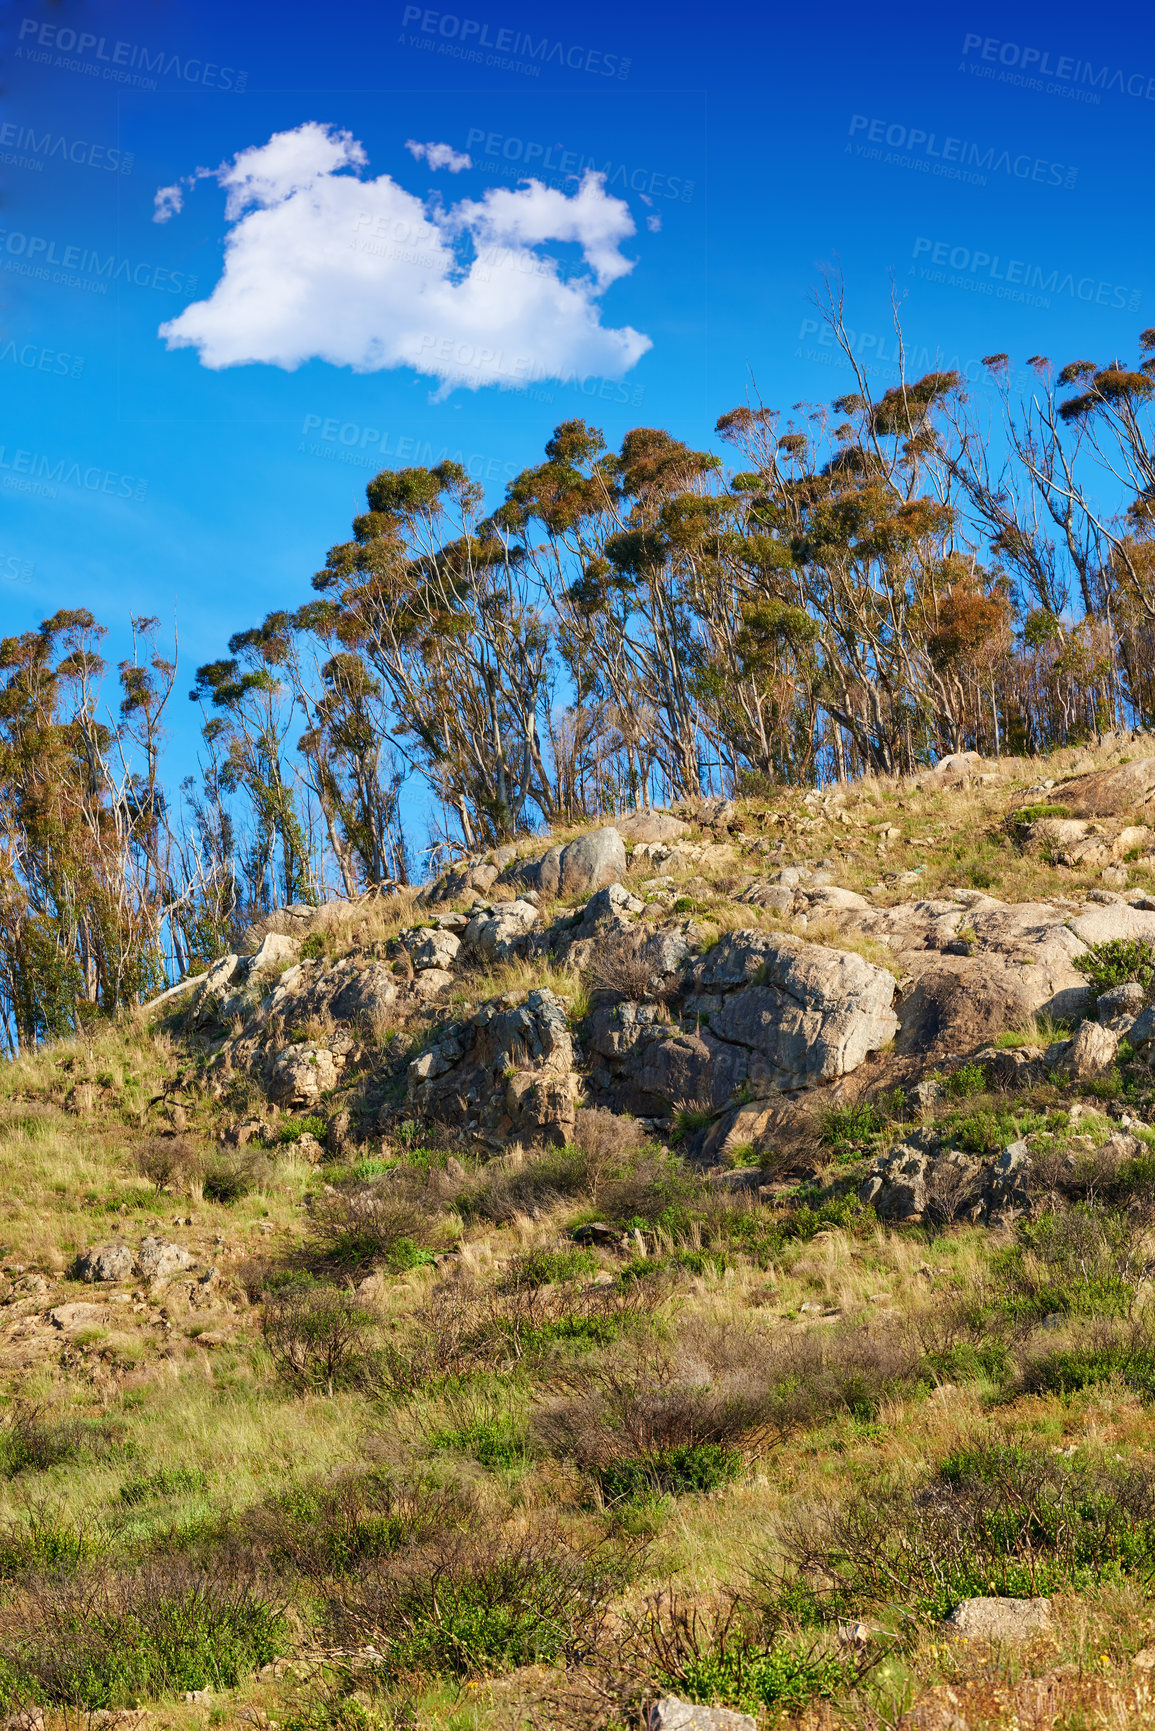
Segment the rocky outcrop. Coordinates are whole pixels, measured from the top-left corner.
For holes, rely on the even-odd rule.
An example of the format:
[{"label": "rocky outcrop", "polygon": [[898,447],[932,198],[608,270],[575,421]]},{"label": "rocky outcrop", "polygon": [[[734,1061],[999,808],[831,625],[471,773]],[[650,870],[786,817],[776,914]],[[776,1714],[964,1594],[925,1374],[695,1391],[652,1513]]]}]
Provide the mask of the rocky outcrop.
[{"label": "rocky outcrop", "polygon": [[333,1053],[326,1048],[304,1043],[288,1045],[274,1057],[268,1089],[270,1097],[277,1105],[298,1110],[310,1107],[318,1103],[322,1095],[337,1085],[339,1073]]},{"label": "rocky outcrop", "polygon": [[[535,926],[539,918],[538,908],[527,900],[515,899],[492,910],[476,914],[465,927],[460,944],[475,957],[491,962],[506,961],[517,952],[520,942]],[[437,934],[446,937],[450,934]]]},{"label": "rocky outcrop", "polygon": [[628,843],[660,843],[676,841],[686,834],[688,826],[683,820],[661,810],[653,809],[631,813],[615,820],[615,827]]},{"label": "rocky outcrop", "polygon": [[1088,818],[1122,814],[1155,799],[1155,755],[1078,777],[1054,789],[1048,797],[1052,802],[1064,806],[1073,816]]},{"label": "rocky outcrop", "polygon": [[150,1284],[164,1283],[192,1264],[192,1257],[183,1247],[156,1236],[145,1236],[136,1252],[123,1242],[91,1247],[79,1255],[74,1269],[79,1279],[91,1283],[121,1282],[136,1277]]},{"label": "rocky outcrop", "polygon": [[808,944],[798,938],[770,936],[758,931],[738,931],[718,941],[693,972],[696,990],[686,1008],[707,1012],[712,1036],[749,1050],[749,1077],[756,1091],[805,1089],[830,1082],[858,1067],[869,1053],[889,1044],[899,1026],[893,1009],[896,982],[890,973],[854,953]]},{"label": "rocky outcrop", "polygon": [[408,1068],[408,1096],[411,1107],[482,1131],[562,1141],[573,1127],[581,1086],[575,1070],[578,1056],[563,1002],[549,990],[531,991],[523,1004],[504,997],[493,1000],[467,1021],[449,1026]]}]

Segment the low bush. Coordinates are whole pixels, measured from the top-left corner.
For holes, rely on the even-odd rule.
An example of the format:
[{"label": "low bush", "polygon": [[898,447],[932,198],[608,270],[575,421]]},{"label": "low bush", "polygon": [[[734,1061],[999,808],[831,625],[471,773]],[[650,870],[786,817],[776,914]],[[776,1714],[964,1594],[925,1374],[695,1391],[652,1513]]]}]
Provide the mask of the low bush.
[{"label": "low bush", "polygon": [[875,1661],[870,1655],[856,1659],[829,1642],[773,1634],[766,1629],[756,1609],[732,1595],[724,1605],[705,1610],[669,1591],[650,1596],[642,1609],[606,1623],[582,1665],[568,1672],[564,1682],[546,1688],[550,1725],[561,1731],[607,1731],[644,1722],[646,1704],[669,1693],[689,1702],[725,1706],[777,1725],[784,1713],[793,1718],[816,1700],[831,1700],[851,1690]]},{"label": "low bush", "polygon": [[244,1148],[233,1151],[223,1151],[213,1156],[203,1169],[203,1195],[205,1199],[228,1205],[256,1191],[268,1177],[270,1168],[267,1156],[259,1148]]},{"label": "low bush", "polygon": [[162,1468],[149,1474],[130,1477],[121,1487],[119,1495],[122,1502],[131,1506],[135,1506],[155,1498],[169,1498],[191,1495],[206,1488],[207,1478],[204,1472],[188,1468]]},{"label": "low bush", "polygon": [[158,1192],[168,1187],[186,1190],[202,1181],[210,1159],[208,1151],[186,1136],[153,1136],[139,1146],[136,1156],[136,1163],[141,1174],[152,1182]]},{"label": "low bush", "polygon": [[[569,1391],[541,1405],[534,1417],[533,1432],[540,1445],[590,1473],[608,1495],[635,1494],[630,1487],[677,1488],[710,1488],[693,1482],[695,1474],[733,1474],[739,1450],[756,1450],[841,1415],[874,1417],[885,1395],[915,1382],[923,1354],[896,1333],[877,1335],[864,1328],[767,1337],[763,1331],[697,1322],[683,1327],[674,1342],[642,1342],[631,1351],[554,1379]],[[704,1446],[714,1453],[695,1455]]]},{"label": "low bush", "polygon": [[1091,991],[1097,996],[1117,985],[1132,982],[1138,983],[1148,995],[1155,980],[1155,950],[1149,941],[1141,939],[1116,939],[1089,945],[1085,953],[1074,959],[1074,966],[1087,977]]},{"label": "low bush", "polygon": [[360,1185],[318,1198],[313,1205],[307,1254],[313,1267],[344,1271],[384,1266],[400,1270],[433,1260],[425,1244],[433,1219],[426,1198],[405,1173],[381,1182]]},{"label": "low bush", "polygon": [[283,1145],[293,1145],[305,1135],[310,1135],[323,1142],[327,1131],[327,1124],[325,1119],[316,1115],[303,1115],[279,1127],[277,1139]]},{"label": "low bush", "polygon": [[996,1308],[1018,1323],[1035,1323],[1049,1315],[1121,1317],[1131,1312],[1148,1261],[1142,1239],[1134,1223],[1113,1211],[1084,1204],[1016,1222],[1014,1244],[995,1251],[991,1258],[991,1292]]},{"label": "low bush", "polygon": [[449,1450],[469,1455],[489,1470],[508,1470],[526,1466],[529,1456],[524,1425],[505,1413],[470,1416],[457,1426],[447,1426],[431,1429],[428,1438],[429,1446],[438,1450]]},{"label": "low bush", "polygon": [[946,1077],[943,1084],[944,1090],[948,1097],[956,1099],[969,1098],[984,1092],[988,1085],[986,1072],[982,1064],[971,1061],[960,1066]]},{"label": "low bush", "polygon": [[404,1333],[386,1338],[375,1363],[383,1387],[394,1395],[409,1395],[430,1389],[448,1379],[458,1380],[482,1373],[506,1369],[517,1363],[611,1344],[623,1335],[636,1332],[665,1295],[661,1286],[611,1286],[508,1284],[493,1286],[459,1281],[437,1285],[415,1310]]},{"label": "low bush", "polygon": [[379,1322],[375,1312],[359,1301],[354,1293],[317,1282],[307,1275],[287,1281],[265,1297],[264,1339],[279,1373],[296,1387],[318,1389],[332,1395],[336,1389],[353,1386],[365,1379],[375,1364],[373,1353]]},{"label": "low bush", "polygon": [[875,1103],[862,1101],[848,1106],[830,1108],[823,1114],[820,1124],[819,1138],[821,1145],[832,1150],[836,1156],[860,1152],[870,1147],[885,1130],[887,1123],[886,1116]]},{"label": "low bush", "polygon": [[47,1471],[56,1466],[88,1456],[103,1457],[114,1451],[117,1445],[116,1429],[106,1422],[86,1420],[58,1414],[26,1402],[17,1402],[0,1426],[0,1478],[15,1478],[18,1474]]},{"label": "low bush", "polygon": [[589,1644],[584,1637],[631,1578],[636,1557],[619,1544],[568,1538],[554,1520],[541,1520],[502,1532],[480,1522],[470,1530],[440,1534],[427,1544],[404,1549],[392,1557],[373,1560],[332,1588],[327,1596],[327,1638],[344,1646],[374,1646],[381,1655],[379,1674],[388,1683],[404,1676],[466,1678],[552,1660]]},{"label": "low bush", "polygon": [[25,1706],[29,1701],[90,1711],[134,1706],[139,1699],[206,1688],[217,1691],[235,1687],[244,1675],[277,1657],[288,1642],[282,1611],[257,1591],[251,1581],[196,1572],[177,1559],[152,1560],[130,1575],[99,1568],[67,1579],[47,1575],[34,1578],[9,1597],[0,1631],[0,1689],[6,1706]]},{"label": "low bush", "polygon": [[925,1621],[941,1618],[963,1598],[987,1595],[1033,1597],[1059,1591],[1081,1593],[1100,1583],[1134,1575],[1146,1579],[1155,1565],[1155,1469],[1148,1464],[1070,1462],[1050,1452],[997,1443],[983,1443],[951,1455],[936,1472],[910,1483],[866,1485],[839,1506],[817,1508],[780,1535],[789,1569],[763,1575],[764,1611],[773,1620],[804,1614],[820,1620],[887,1609],[894,1615]]},{"label": "low bush", "polygon": [[656,1450],[634,1459],[619,1460],[595,1470],[593,1476],[603,1496],[610,1502],[644,1500],[656,1495],[674,1495],[708,1492],[725,1486],[739,1476],[743,1463],[742,1451],[711,1442],[681,1444]]},{"label": "low bush", "polygon": [[1117,1381],[1148,1403],[1155,1404],[1155,1329],[1148,1317],[1129,1324],[1094,1323],[1075,1338],[1056,1346],[1036,1347],[1023,1355],[1017,1386],[1024,1392],[1069,1395],[1106,1381]]},{"label": "low bush", "polygon": [[528,1252],[512,1260],[506,1271],[506,1285],[511,1288],[524,1284],[532,1286],[570,1282],[590,1278],[598,1269],[597,1257],[590,1250],[577,1246],[566,1246],[555,1249],[539,1249]]},{"label": "low bush", "polygon": [[351,1470],[331,1478],[295,1486],[251,1506],[237,1517],[225,1539],[229,1550],[258,1560],[281,1577],[293,1573],[320,1589],[331,1579],[355,1571],[373,1559],[392,1556],[404,1547],[430,1543],[438,1533],[462,1527],[470,1519],[471,1507],[461,1491],[424,1482],[399,1480],[386,1470]]}]

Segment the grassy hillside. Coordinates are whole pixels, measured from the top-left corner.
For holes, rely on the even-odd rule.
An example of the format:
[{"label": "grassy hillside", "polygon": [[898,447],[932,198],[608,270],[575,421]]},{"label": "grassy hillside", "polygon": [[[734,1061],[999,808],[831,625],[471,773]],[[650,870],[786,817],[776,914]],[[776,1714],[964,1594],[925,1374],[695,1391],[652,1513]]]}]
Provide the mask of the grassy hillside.
[{"label": "grassy hillside", "polygon": [[[358,1030],[383,1058],[357,1096],[376,1127],[352,1139],[332,1126],[342,1093],[311,1112],[277,1111],[243,1072],[214,1063],[224,1034],[187,1029],[177,1006],[20,1059],[0,1075],[0,1709],[72,1724],[99,1710],[172,1727],[249,1723],[296,1731],[368,1727],[632,1727],[657,1693],[742,1707],[767,1725],[947,1727],[1149,1725],[1155,1640],[1155,1323],[1148,1272],[1155,1258],[1155,1148],[1149,1071],[1125,1049],[1110,1073],[1080,1084],[1051,1074],[1014,1093],[992,1090],[980,1064],[941,1070],[942,1091],[924,1107],[894,1085],[814,1108],[801,1152],[733,1148],[720,1172],[689,1162],[692,1111],[659,1133],[587,1107],[568,1146],[493,1148],[405,1115],[397,1065],[426,1038],[422,1019]],[[798,922],[739,900],[753,873],[828,860],[835,882],[887,906],[961,885],[1009,900],[1078,898],[1103,885],[1103,866],[1065,866],[1024,837],[1044,784],[1143,752],[1120,740],[1099,751],[993,767],[965,783],[866,783],[826,797],[777,794],[740,804],[724,833],[693,827],[703,858],[666,870],[634,856],[627,885],[717,931]],[[977,1156],[1025,1138],[1033,1156],[1030,1208],[997,1221],[889,1226],[857,1198],[867,1159],[920,1133]],[[407,897],[357,912],[319,911],[306,941],[315,956],[380,955],[418,913]],[[991,1595],[1050,1599],[1050,1622],[1021,1641],[948,1640],[940,1622],[962,1598]],[[521,959],[478,970],[456,994],[468,1003],[551,983],[580,1030],[598,983]],[[76,1260],[87,1248],[152,1239],[187,1253],[165,1277],[84,1281]],[[1121,868],[1131,887],[1155,887],[1142,859]]]}]

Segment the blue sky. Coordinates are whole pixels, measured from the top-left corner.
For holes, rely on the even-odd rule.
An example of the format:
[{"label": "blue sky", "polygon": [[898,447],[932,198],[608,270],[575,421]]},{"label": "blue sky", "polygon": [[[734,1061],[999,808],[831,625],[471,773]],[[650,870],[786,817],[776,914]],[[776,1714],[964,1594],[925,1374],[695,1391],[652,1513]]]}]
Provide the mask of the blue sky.
[{"label": "blue sky", "polygon": [[[461,0],[458,6],[249,4],[11,3],[3,24],[4,96],[0,119],[0,627],[24,630],[61,605],[88,605],[109,627],[112,658],[124,652],[129,614],[152,613],[179,627],[182,689],[234,631],[308,597],[310,577],[347,529],[376,468],[457,455],[499,500],[506,479],[534,460],[557,422],[584,413],[615,443],[631,425],[657,425],[707,447],[717,418],[756,389],[771,406],[827,401],[849,385],[810,305],[825,264],[845,273],[848,317],[877,390],[893,382],[892,275],[914,360],[970,368],[987,352],[1137,358],[1137,332],[1155,321],[1148,180],[1155,126],[1155,34],[1091,8],[970,5],[893,7],[884,18],[854,7],[542,5],[533,0]],[[193,767],[198,716],[183,700],[172,717],[175,768]],[[452,168],[413,154],[406,142],[447,145]],[[581,172],[591,164],[607,174],[577,210]],[[155,194],[178,187],[157,222]]]}]

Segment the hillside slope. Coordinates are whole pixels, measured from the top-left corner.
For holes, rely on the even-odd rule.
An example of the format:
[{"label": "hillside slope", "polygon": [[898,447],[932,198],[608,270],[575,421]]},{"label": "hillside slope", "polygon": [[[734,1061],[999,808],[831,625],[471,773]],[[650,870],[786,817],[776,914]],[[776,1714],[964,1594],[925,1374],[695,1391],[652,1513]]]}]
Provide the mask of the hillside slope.
[{"label": "hillside slope", "polygon": [[131,1021],[17,1060],[3,1072],[0,1496],[0,1703],[62,1724],[80,1711],[169,1725],[635,1726],[662,1696],[816,1725],[1147,1724],[1155,1526],[1155,1333],[1148,1289],[1155,1224],[1155,817],[1153,741],[1133,737],[1035,762],[951,759],[919,778],[649,812],[465,860],[423,891],[273,914],[241,947]]}]

